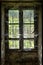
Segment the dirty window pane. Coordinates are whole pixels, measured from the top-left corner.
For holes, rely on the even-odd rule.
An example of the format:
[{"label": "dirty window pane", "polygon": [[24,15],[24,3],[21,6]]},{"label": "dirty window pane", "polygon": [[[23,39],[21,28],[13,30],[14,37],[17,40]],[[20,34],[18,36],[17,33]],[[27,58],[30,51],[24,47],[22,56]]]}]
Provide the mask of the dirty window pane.
[{"label": "dirty window pane", "polygon": [[34,23],[34,10],[23,10],[23,23]]},{"label": "dirty window pane", "polygon": [[34,38],[34,33],[32,33],[34,30],[34,25],[25,25],[24,23],[23,30],[23,37],[26,38]]},{"label": "dirty window pane", "polygon": [[30,49],[34,48],[34,40],[24,40],[24,47],[22,48],[27,49],[32,48]]},{"label": "dirty window pane", "polygon": [[7,19],[9,19],[9,23],[19,23],[19,10],[9,10],[9,15],[8,13],[9,18]]},{"label": "dirty window pane", "polygon": [[9,49],[19,49],[19,40],[9,40]]},{"label": "dirty window pane", "polygon": [[19,25],[9,25],[9,38],[19,38]]}]

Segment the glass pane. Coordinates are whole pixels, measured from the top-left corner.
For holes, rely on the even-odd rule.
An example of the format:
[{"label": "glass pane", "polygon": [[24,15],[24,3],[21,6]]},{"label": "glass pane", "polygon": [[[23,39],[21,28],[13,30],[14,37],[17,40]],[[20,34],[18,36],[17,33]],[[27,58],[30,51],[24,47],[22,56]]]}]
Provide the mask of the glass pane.
[{"label": "glass pane", "polygon": [[19,49],[19,40],[14,40],[16,41],[12,40],[9,40],[9,49]]},{"label": "glass pane", "polygon": [[9,19],[9,23],[19,23],[19,10],[9,10],[9,15],[8,13]]},{"label": "glass pane", "polygon": [[32,33],[34,30],[34,25],[25,25],[24,23],[23,32],[23,37],[26,38],[34,38],[34,33]]},{"label": "glass pane", "polygon": [[34,10],[23,10],[23,22],[26,23],[34,23]]},{"label": "glass pane", "polygon": [[34,40],[24,40],[24,44],[23,48],[26,49],[30,48],[34,48]]},{"label": "glass pane", "polygon": [[19,25],[9,25],[9,38],[19,38]]}]

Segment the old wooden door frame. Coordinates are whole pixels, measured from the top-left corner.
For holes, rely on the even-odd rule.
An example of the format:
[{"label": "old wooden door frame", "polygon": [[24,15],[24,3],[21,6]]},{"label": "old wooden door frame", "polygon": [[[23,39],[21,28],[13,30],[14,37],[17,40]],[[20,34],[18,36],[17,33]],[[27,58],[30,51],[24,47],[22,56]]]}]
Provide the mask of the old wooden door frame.
[{"label": "old wooden door frame", "polygon": [[[5,14],[4,14],[5,12],[4,12],[4,8],[9,6],[8,5],[11,6],[11,4],[12,4],[12,8],[14,6],[14,3],[8,3],[8,5],[7,5],[7,2],[6,3],[3,3],[1,4],[1,14],[2,16],[1,16],[1,38],[2,40],[1,40],[1,65],[4,65],[4,62],[5,62],[5,44],[4,43],[6,42],[4,41],[4,29],[5,29],[5,26],[4,26],[4,20],[5,20],[5,17],[4,16]],[[39,48],[41,48],[41,49],[39,49],[38,55],[39,54],[39,57],[40,57],[39,60],[40,62],[42,61],[40,60],[42,58],[42,56],[40,56],[40,51],[42,54],[41,49],[42,49],[42,45],[41,45],[42,44],[42,27],[41,26],[43,26],[41,25],[42,24],[42,19],[41,19],[42,13],[41,13],[42,12],[41,6],[39,10],[39,25],[38,25],[39,29],[38,29],[40,33],[39,38],[38,40],[41,40],[37,42],[39,43],[38,45],[39,45]],[[33,3],[28,3],[26,4],[26,3],[25,4],[26,6],[36,6],[37,5],[37,3],[35,3],[33,4]],[[39,6],[41,5],[38,3]],[[18,6],[23,4],[20,4]],[[15,5],[17,4],[15,3]],[[27,4],[29,4],[27,5]],[[24,6],[24,5],[23,5]]]}]

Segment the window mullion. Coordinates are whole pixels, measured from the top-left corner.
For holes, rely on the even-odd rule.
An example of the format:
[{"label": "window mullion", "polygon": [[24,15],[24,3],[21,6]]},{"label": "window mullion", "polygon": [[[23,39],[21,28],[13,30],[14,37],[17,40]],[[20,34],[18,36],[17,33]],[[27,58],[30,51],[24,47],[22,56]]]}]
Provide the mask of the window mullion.
[{"label": "window mullion", "polygon": [[24,49],[23,48],[23,11],[21,10],[19,10],[19,26],[20,38],[20,50]]}]

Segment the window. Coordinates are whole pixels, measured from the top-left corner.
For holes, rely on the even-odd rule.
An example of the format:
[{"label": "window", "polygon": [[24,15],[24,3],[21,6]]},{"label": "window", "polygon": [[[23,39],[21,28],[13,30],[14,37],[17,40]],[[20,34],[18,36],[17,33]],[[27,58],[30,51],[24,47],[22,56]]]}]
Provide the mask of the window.
[{"label": "window", "polygon": [[[31,49],[32,48],[33,50],[34,46],[34,33],[32,33],[34,30],[34,10],[23,10],[23,39],[24,37],[23,44],[23,48],[26,49]],[[26,39],[26,40],[25,41],[25,39]]]},{"label": "window", "polygon": [[8,13],[8,27],[9,31],[8,29],[9,33],[9,36],[8,34],[9,38],[10,39],[17,39],[15,40],[10,40],[9,41],[9,49],[19,49],[19,40],[17,40],[19,38],[19,11],[17,10],[9,10]]},{"label": "window", "polygon": [[8,14],[7,20],[6,23],[7,21],[7,26],[5,27],[8,27],[4,29],[8,30],[4,32],[6,32],[7,35],[8,33],[8,38],[5,39],[8,41],[7,45],[8,43],[8,47],[9,49],[13,49],[20,50],[18,49],[25,50],[30,50],[35,49],[35,35],[34,31],[36,27],[35,26],[35,21],[34,14],[35,16],[34,9],[24,9],[18,10],[20,9],[16,10],[14,9],[12,10],[8,10],[7,14]]}]

